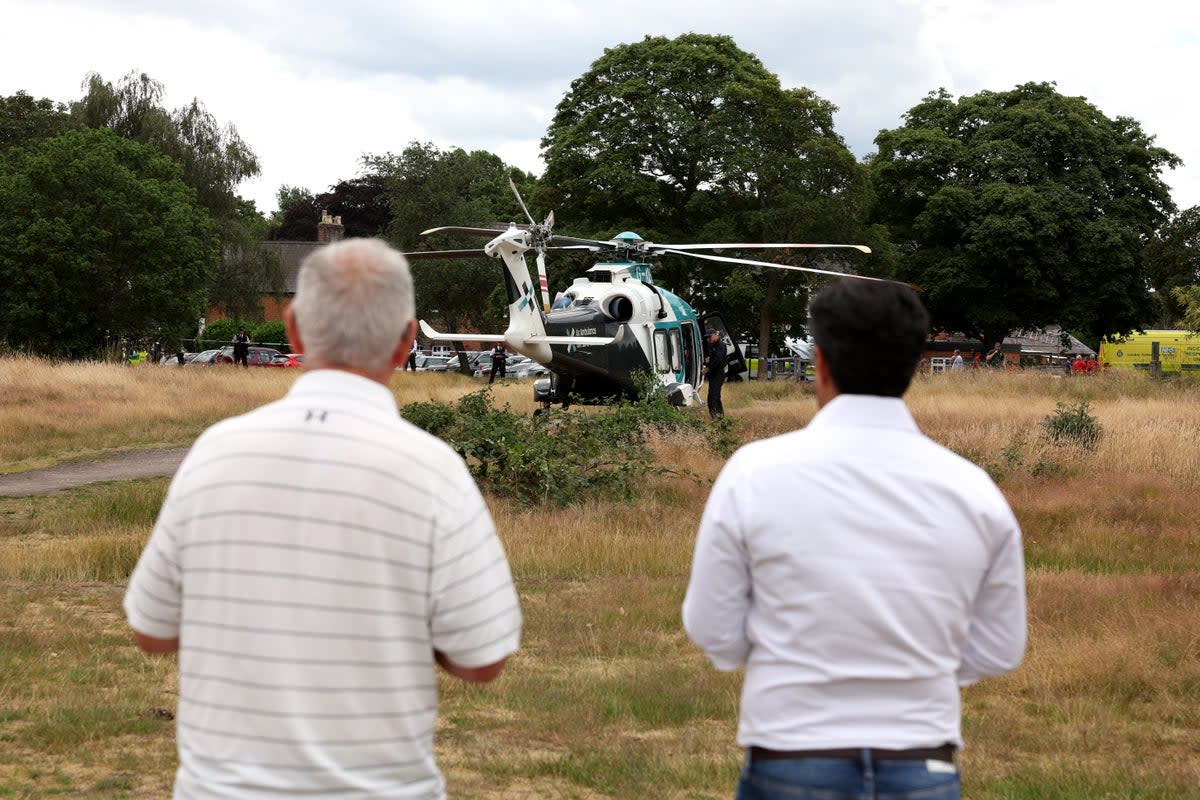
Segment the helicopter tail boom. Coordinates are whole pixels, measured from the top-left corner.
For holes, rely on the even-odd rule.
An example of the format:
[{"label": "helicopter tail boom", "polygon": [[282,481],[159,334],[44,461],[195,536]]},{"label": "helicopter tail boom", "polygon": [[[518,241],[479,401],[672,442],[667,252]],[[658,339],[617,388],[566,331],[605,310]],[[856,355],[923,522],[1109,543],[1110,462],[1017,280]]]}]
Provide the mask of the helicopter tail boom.
[{"label": "helicopter tail boom", "polygon": [[[457,333],[453,334],[439,332],[422,319],[419,325],[424,336],[432,341],[471,341],[495,343],[503,342],[511,344],[508,334]],[[526,345],[559,345],[592,346],[605,346],[613,343],[616,337],[557,336],[545,335],[532,335],[521,341]],[[519,352],[523,348],[513,347]]]}]

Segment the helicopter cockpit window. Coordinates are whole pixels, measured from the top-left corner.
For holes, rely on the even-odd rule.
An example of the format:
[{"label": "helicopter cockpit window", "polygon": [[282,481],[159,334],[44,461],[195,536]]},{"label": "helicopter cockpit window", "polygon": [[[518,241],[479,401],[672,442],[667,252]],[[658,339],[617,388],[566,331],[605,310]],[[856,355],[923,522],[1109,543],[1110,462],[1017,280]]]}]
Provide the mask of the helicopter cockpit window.
[{"label": "helicopter cockpit window", "polygon": [[677,373],[683,369],[681,356],[682,352],[682,341],[680,329],[670,330],[670,359],[671,371]]},{"label": "helicopter cockpit window", "polygon": [[654,338],[655,367],[658,372],[671,372],[671,352],[670,341],[668,337],[668,331],[664,330],[655,330]]}]

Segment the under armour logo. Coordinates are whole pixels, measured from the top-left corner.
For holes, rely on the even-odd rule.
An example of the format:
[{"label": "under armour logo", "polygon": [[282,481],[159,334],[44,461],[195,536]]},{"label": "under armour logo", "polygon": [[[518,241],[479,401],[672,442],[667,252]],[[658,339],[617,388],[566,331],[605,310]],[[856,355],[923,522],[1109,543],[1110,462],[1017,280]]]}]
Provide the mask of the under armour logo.
[{"label": "under armour logo", "polygon": [[327,414],[328,412],[324,410],[317,410],[309,409],[306,414],[305,421],[307,422],[315,420],[322,423],[326,421]]}]

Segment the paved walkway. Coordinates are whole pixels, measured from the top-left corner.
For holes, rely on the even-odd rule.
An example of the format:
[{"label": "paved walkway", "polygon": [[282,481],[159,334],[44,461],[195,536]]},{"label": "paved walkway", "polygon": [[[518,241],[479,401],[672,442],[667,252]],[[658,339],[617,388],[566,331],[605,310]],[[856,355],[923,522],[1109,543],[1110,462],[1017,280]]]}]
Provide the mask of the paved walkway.
[{"label": "paved walkway", "polygon": [[183,447],[133,451],[108,458],[62,465],[19,473],[0,475],[0,497],[24,496],[49,493],[92,483],[169,476],[174,474],[189,448]]}]

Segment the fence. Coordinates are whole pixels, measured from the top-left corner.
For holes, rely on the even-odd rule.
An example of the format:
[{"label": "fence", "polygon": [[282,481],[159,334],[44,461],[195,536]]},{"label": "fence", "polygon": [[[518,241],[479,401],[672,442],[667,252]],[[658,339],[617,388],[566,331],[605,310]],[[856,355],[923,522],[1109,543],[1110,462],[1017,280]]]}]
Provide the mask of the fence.
[{"label": "fence", "polygon": [[[811,363],[790,358],[770,358],[765,360],[767,365],[767,380],[783,379],[803,381],[813,379]],[[746,360],[748,372],[744,374],[747,379],[758,379],[758,373],[760,358],[751,358]]]}]

